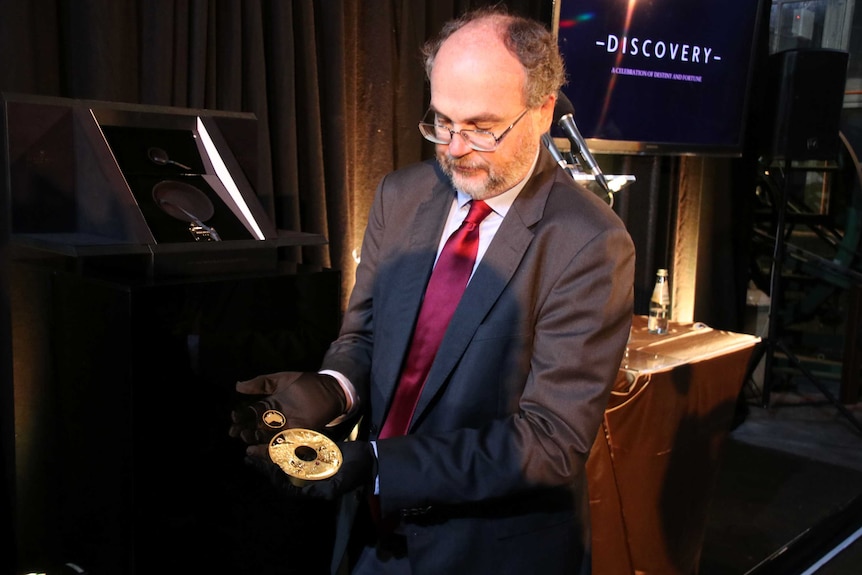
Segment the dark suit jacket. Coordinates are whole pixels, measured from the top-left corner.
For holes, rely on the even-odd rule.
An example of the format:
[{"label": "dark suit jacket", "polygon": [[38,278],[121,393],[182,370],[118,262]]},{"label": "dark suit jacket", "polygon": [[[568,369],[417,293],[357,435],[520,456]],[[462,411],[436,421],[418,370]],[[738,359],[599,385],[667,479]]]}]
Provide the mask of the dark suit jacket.
[{"label": "dark suit jacket", "polygon": [[[623,223],[599,197],[575,184],[543,148],[537,167],[502,223],[459,304],[424,387],[408,436],[378,441],[380,500],[383,513],[404,513],[410,561],[415,575],[534,573],[577,573],[589,547],[585,465],[625,348],[632,318],[634,249]],[[435,161],[404,168],[385,177],[377,190],[363,243],[361,261],[341,332],[324,359],[323,368],[343,372],[358,389],[367,437],[375,440],[392,397],[454,191]]]}]

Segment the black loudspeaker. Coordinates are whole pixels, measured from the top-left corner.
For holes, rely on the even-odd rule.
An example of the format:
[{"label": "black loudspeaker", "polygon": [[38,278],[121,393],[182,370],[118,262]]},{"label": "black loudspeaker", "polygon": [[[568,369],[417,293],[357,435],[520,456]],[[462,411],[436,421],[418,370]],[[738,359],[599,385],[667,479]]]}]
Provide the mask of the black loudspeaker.
[{"label": "black loudspeaker", "polygon": [[768,63],[768,77],[769,101],[775,102],[774,115],[768,123],[764,138],[767,156],[773,159],[805,160],[832,160],[836,158],[840,149],[839,130],[849,56],[847,52],[824,49],[793,49],[770,55]]}]

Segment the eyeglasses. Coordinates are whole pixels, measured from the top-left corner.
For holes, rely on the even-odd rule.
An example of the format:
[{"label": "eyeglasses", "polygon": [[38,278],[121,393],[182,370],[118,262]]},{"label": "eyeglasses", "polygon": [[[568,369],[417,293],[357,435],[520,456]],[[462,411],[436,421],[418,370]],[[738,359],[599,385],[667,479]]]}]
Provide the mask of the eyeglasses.
[{"label": "eyeglasses", "polygon": [[433,143],[447,145],[451,143],[452,139],[456,133],[461,135],[467,145],[474,150],[484,152],[493,152],[502,140],[526,114],[530,108],[526,108],[498,137],[488,131],[483,130],[467,129],[456,131],[446,126],[436,123],[427,122],[429,114],[437,114],[430,109],[426,112],[423,121],[418,124],[419,130],[425,139]]}]

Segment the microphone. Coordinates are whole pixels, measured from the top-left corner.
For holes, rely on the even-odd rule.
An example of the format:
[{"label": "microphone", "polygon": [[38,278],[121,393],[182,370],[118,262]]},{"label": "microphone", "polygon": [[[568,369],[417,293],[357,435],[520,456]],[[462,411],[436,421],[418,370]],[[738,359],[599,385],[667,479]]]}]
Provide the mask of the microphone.
[{"label": "microphone", "polygon": [[554,111],[554,120],[563,131],[571,143],[573,149],[572,151],[581,157],[587,165],[597,181],[604,191],[610,194],[610,190],[603,174],[596,161],[590,152],[574,121],[574,108],[571,102],[563,92],[559,91],[557,100]]},{"label": "microphone", "polygon": [[560,151],[557,147],[549,133],[542,134],[542,142],[547,147],[555,161],[564,169],[568,171],[569,167],[568,162],[563,157]]}]

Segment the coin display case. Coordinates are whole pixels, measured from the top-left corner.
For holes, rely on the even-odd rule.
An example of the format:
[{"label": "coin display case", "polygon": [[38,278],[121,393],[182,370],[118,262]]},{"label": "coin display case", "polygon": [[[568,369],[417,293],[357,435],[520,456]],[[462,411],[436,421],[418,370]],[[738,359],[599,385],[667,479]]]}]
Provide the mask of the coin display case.
[{"label": "coin display case", "polygon": [[286,500],[255,470],[244,463],[245,444],[228,436],[231,409],[242,399],[233,389],[238,380],[278,370],[315,370],[340,325],[341,277],[338,271],[300,263],[293,256],[302,248],[326,245],[321,235],[277,228],[259,198],[273,195],[258,172],[259,133],[252,114],[4,94],[2,104],[2,229],[0,251],[8,265],[0,279],[0,305],[8,305],[11,375],[0,380],[2,462],[3,499],[11,508],[1,519],[13,532],[12,549],[2,548],[5,565],[14,554],[17,572],[61,572],[71,564],[89,573],[276,573],[290,560],[301,570],[325,554],[331,539],[331,505]]},{"label": "coin display case", "polygon": [[107,269],[157,277],[275,269],[281,248],[326,244],[319,234],[277,229],[259,197],[272,195],[263,186],[259,171],[257,118],[247,113],[152,106],[12,94],[3,94],[1,125],[5,134],[5,178],[14,257],[57,255],[74,263],[82,271]]}]

